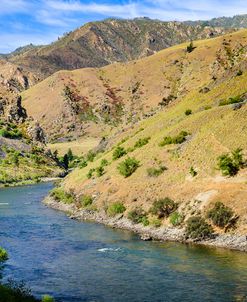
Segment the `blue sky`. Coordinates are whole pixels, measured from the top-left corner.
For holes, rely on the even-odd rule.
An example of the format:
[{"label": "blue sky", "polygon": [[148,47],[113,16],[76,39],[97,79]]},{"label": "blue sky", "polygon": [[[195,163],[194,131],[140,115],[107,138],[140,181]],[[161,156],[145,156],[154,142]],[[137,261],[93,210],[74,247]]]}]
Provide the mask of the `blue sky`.
[{"label": "blue sky", "polygon": [[0,0],[0,53],[7,53],[19,47],[30,43],[37,44],[46,44],[55,40],[64,33],[74,29],[89,21],[106,19],[108,17],[131,18],[145,16],[152,18],[163,20],[187,20],[208,19],[220,16],[230,16],[247,13],[247,0],[166,0],[91,0]]}]

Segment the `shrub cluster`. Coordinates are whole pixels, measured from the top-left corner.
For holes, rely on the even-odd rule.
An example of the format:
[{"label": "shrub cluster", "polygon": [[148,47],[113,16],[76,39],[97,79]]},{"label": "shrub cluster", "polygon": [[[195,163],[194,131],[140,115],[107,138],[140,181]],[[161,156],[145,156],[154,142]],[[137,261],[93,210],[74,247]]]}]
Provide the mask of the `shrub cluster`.
[{"label": "shrub cluster", "polygon": [[219,103],[219,106],[221,106],[233,104],[239,103],[243,101],[242,97],[240,96],[234,96],[236,97],[231,97],[225,100],[221,100]]},{"label": "shrub cluster", "polygon": [[166,170],[168,169],[164,166],[161,166],[157,168],[153,167],[148,168],[147,171],[148,176],[153,177],[157,177],[162,174],[165,170]]},{"label": "shrub cluster", "polygon": [[185,140],[186,142],[186,138],[189,134],[189,133],[185,131],[181,131],[177,136],[173,137],[169,136],[165,137],[164,138],[159,144],[159,146],[163,147],[164,146],[172,144],[180,144],[184,142]]},{"label": "shrub cluster", "polygon": [[112,217],[118,214],[121,214],[125,212],[126,210],[126,209],[122,202],[115,202],[108,206],[107,210],[107,214]]},{"label": "shrub cluster", "polygon": [[135,143],[134,148],[137,149],[135,148],[140,148],[147,144],[148,144],[148,143],[150,139],[150,137],[144,137],[146,138],[141,138]]},{"label": "shrub cluster", "polygon": [[119,146],[118,146],[114,149],[113,154],[113,160],[116,160],[127,154],[127,152],[123,147]]},{"label": "shrub cluster", "polygon": [[222,228],[226,226],[230,221],[233,216],[234,213],[233,212],[230,208],[226,206],[221,202],[216,202],[216,203],[212,209],[208,211],[207,216],[208,218],[212,220],[213,223],[217,226]]},{"label": "shrub cluster", "polygon": [[132,210],[128,213],[128,219],[130,219],[133,223],[138,224],[136,223],[141,223],[145,226],[149,225],[148,216],[146,212],[141,208],[136,208]]},{"label": "shrub cluster", "polygon": [[174,226],[178,226],[183,222],[184,218],[180,213],[176,211],[177,212],[173,212],[170,216],[170,223]]},{"label": "shrub cluster", "polygon": [[213,233],[213,229],[212,228],[205,220],[205,219],[199,216],[195,216],[188,219],[186,229],[186,234],[188,238],[200,240],[206,239],[211,237]]},{"label": "shrub cluster", "polygon": [[93,199],[91,195],[84,195],[80,197],[80,202],[81,206],[86,207],[90,206],[91,204],[92,206],[93,200]]},{"label": "shrub cluster", "polygon": [[137,169],[140,165],[140,162],[134,158],[132,158],[128,157],[127,159],[119,164],[117,168],[118,168],[120,174],[124,176],[126,178],[133,174]]},{"label": "shrub cluster", "polygon": [[153,205],[150,210],[151,213],[158,216],[160,218],[168,217],[169,215],[177,209],[177,204],[171,199],[167,197],[165,198],[154,201]]},{"label": "shrub cluster", "polygon": [[68,204],[70,204],[74,202],[74,197],[75,197],[73,193],[70,193],[65,191],[61,188],[54,188],[51,192],[51,196],[58,202],[62,202]]},{"label": "shrub cluster", "polygon": [[242,169],[245,163],[243,159],[242,149],[238,148],[230,153],[221,155],[222,156],[218,157],[218,169],[221,170],[221,171],[224,176],[233,176],[237,174],[241,167]]}]

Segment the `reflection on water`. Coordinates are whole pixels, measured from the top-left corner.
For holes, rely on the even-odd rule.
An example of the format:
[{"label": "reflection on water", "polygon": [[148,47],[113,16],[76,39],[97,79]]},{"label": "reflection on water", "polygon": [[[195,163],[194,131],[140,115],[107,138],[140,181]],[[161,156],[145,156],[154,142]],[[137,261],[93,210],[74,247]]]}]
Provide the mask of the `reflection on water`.
[{"label": "reflection on water", "polygon": [[31,287],[35,295],[40,295],[46,293],[53,295],[57,301],[70,302],[74,301],[121,302],[145,302],[215,301],[220,302],[247,301],[247,254],[225,250],[172,243],[143,242],[133,233],[120,230],[114,230],[95,223],[81,223],[67,218],[64,214],[45,207],[40,201],[51,187],[51,184],[40,184],[40,185],[0,190],[0,220],[1,224],[0,235],[0,244],[9,251],[10,259],[5,270],[5,276],[24,281]]}]

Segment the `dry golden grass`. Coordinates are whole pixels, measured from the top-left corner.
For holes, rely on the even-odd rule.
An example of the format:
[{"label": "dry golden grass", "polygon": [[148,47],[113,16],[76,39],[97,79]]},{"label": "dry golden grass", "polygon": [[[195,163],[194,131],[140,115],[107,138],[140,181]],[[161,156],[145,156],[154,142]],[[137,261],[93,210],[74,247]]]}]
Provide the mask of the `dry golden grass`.
[{"label": "dry golden grass", "polygon": [[58,152],[59,156],[61,156],[68,152],[69,149],[71,149],[74,155],[78,155],[79,156],[83,154],[85,154],[90,150],[94,148],[98,145],[99,141],[99,139],[97,138],[82,138],[77,140],[69,142],[60,143],[48,144],[47,146],[53,153],[56,149]]}]

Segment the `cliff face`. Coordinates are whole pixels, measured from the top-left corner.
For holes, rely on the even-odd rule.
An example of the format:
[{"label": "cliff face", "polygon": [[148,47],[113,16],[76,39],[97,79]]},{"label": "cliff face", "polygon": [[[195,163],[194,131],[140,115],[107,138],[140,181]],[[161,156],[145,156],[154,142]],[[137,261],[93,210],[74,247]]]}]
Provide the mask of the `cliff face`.
[{"label": "cliff face", "polygon": [[145,19],[124,20],[110,19],[100,22],[95,22],[89,23],[68,34],[57,41],[47,46],[41,47],[33,47],[25,49],[9,57],[10,61],[44,78],[59,70],[67,69],[70,70],[87,67],[101,67],[114,62],[123,62],[151,55],[160,50],[171,46],[177,44],[194,39],[202,39],[209,38],[224,34],[229,31],[222,28],[207,27],[200,25],[193,26],[178,22],[164,22],[143,18]]}]

